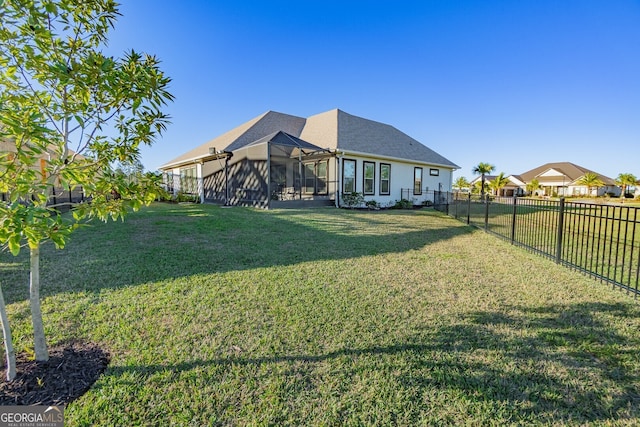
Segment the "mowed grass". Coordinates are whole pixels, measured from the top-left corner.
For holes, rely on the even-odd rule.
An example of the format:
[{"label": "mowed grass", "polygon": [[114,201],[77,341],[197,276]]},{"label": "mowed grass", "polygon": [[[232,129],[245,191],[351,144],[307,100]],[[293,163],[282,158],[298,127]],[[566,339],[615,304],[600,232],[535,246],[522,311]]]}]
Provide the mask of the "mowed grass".
[{"label": "mowed grass", "polygon": [[[50,345],[77,338],[98,343],[112,354],[111,364],[99,381],[65,410],[67,425],[175,425],[179,426],[224,425],[640,425],[640,307],[634,298],[431,210],[366,212],[329,209],[267,211],[209,206],[157,204],[129,216],[125,223],[99,223],[75,233],[64,252],[47,245],[42,252],[43,312]],[[1,277],[18,351],[31,347],[26,254],[16,258],[0,254]]]}]

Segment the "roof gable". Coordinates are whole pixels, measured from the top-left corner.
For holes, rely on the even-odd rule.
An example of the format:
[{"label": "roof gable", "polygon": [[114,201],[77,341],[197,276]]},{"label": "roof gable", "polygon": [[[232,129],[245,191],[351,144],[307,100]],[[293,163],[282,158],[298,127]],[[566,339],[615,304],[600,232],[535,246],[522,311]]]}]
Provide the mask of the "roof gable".
[{"label": "roof gable", "polygon": [[567,176],[565,173],[559,170],[552,168],[549,169],[537,175],[539,177],[558,177]]},{"label": "roof gable", "polygon": [[587,173],[595,173],[607,185],[614,185],[615,183],[613,179],[578,165],[568,162],[557,162],[555,163],[548,163],[521,174],[522,181],[529,182],[535,178],[541,181],[548,180],[552,177],[560,177],[565,176],[567,184],[575,181]]}]

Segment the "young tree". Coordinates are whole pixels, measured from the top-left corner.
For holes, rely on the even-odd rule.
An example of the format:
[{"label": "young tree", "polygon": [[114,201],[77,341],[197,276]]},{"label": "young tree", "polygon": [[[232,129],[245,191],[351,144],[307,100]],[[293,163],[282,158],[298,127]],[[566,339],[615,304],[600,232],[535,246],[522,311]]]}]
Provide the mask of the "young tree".
[{"label": "young tree", "polygon": [[[140,159],[140,146],[152,143],[165,130],[170,118],[161,109],[174,98],[168,91],[170,80],[159,68],[159,59],[130,50],[120,58],[105,56],[101,50],[119,14],[117,4],[111,0],[85,0],[81,2],[62,0],[5,0],[0,2],[0,141],[5,149],[0,152],[0,191],[8,194],[9,202],[0,205],[0,242],[16,256],[25,245],[30,250],[30,296],[36,361],[48,360],[48,354],[39,301],[39,261],[41,244],[50,239],[58,249],[64,247],[71,232],[92,217],[103,220],[123,218],[129,209],[136,209],[153,201],[159,189],[155,175],[145,175],[135,182],[129,182],[113,170],[113,162],[134,163]],[[55,187],[71,188],[81,186],[90,203],[82,203],[75,208],[72,215],[62,215],[48,206],[49,196]],[[3,317],[3,331],[7,342],[5,322]],[[111,197],[115,190],[120,198]]]},{"label": "young tree", "polygon": [[461,176],[455,180],[453,184],[453,188],[455,188],[459,190],[459,191],[465,188],[469,188],[470,184],[466,178],[467,177]]},{"label": "young tree", "polygon": [[616,179],[616,184],[621,187],[621,192],[620,197],[623,198],[625,197],[627,186],[635,186],[637,182],[637,178],[633,174],[629,173],[620,173]]},{"label": "young tree", "polygon": [[481,175],[481,185],[480,189],[481,199],[484,200],[485,186],[485,175],[489,174],[495,170],[495,166],[488,163],[481,162],[471,170],[475,175]]},{"label": "young tree", "polygon": [[493,180],[489,182],[489,187],[493,190],[495,191],[496,196],[499,196],[500,190],[503,188],[510,182],[508,178],[504,176],[504,172],[502,172],[497,176],[493,179]]},{"label": "young tree", "polygon": [[529,182],[526,185],[526,190],[529,194],[533,196],[537,190],[541,189],[542,187],[538,180],[534,178]]},{"label": "young tree", "polygon": [[596,188],[604,186],[603,181],[599,177],[599,175],[593,172],[588,172],[585,174],[576,181],[577,184],[585,186],[588,188],[588,195],[590,196],[592,192],[592,188]]}]

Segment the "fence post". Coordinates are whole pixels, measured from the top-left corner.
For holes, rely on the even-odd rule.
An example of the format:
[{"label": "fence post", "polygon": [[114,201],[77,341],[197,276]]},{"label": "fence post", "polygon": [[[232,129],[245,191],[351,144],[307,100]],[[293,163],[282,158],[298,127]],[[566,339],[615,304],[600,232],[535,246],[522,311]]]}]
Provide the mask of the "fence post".
[{"label": "fence post", "polygon": [[488,196],[485,196],[485,200],[484,201],[485,205],[485,209],[484,228],[486,232],[488,229],[489,209],[489,200]]},{"label": "fence post", "polygon": [[450,192],[445,192],[446,202],[446,214],[449,215],[449,211],[450,201],[452,200],[451,197],[452,196]]},{"label": "fence post", "polygon": [[468,201],[467,218],[467,223],[469,226],[470,222],[470,218],[471,202],[471,192],[469,192],[468,197]]},{"label": "fence post", "polygon": [[514,244],[515,240],[516,223],[517,215],[517,198],[514,191],[513,202],[512,222],[511,229],[511,244]]},{"label": "fence post", "polygon": [[559,214],[558,223],[556,253],[556,263],[561,263],[562,256],[563,232],[564,214],[565,198],[561,196],[559,204]]}]

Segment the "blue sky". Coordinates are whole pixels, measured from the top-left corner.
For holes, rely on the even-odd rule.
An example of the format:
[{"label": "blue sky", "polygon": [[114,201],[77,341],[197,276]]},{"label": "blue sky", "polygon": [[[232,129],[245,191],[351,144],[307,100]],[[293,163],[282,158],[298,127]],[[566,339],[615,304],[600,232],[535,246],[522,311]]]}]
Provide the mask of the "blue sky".
[{"label": "blue sky", "polygon": [[519,174],[547,162],[570,161],[614,178],[623,171],[640,176],[640,0],[415,0],[328,0],[212,1],[122,0],[120,18],[110,36],[108,52],[119,57],[128,48],[155,54],[163,61],[163,69],[173,79],[171,90],[177,100],[167,108],[173,123],[158,142],[143,152],[143,164],[152,171],[165,162],[268,110],[306,117],[338,107],[351,114],[391,124],[461,166],[454,176],[472,177],[471,168],[479,162],[488,162],[507,174]]}]

